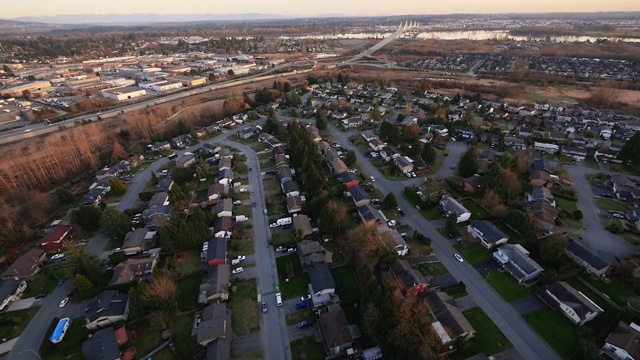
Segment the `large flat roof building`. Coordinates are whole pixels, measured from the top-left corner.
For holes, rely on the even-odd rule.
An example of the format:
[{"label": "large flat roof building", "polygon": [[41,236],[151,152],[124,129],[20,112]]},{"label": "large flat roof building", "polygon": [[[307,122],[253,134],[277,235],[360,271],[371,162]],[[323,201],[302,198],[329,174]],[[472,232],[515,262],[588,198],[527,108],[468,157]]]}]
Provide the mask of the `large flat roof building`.
[{"label": "large flat roof building", "polygon": [[16,96],[22,96],[24,91],[35,91],[50,88],[52,84],[48,81],[38,81],[17,85],[6,89],[0,90],[0,95],[5,96],[3,95]]}]

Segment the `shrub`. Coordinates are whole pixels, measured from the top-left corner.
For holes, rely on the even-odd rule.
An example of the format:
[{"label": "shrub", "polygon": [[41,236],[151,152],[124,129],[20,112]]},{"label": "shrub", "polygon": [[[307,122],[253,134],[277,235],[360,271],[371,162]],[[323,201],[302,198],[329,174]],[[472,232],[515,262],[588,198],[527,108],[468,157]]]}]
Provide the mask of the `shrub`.
[{"label": "shrub", "polygon": [[575,210],[573,213],[573,218],[577,220],[581,220],[583,218],[583,214],[581,210]]}]

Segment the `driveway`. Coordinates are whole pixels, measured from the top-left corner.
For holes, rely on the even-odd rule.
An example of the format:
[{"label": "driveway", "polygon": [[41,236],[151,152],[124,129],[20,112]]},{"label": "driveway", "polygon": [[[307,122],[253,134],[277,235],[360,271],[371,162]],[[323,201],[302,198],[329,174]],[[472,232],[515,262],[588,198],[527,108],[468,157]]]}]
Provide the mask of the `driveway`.
[{"label": "driveway", "polygon": [[449,274],[444,274],[446,275],[437,276],[435,279],[438,286],[442,289],[444,289],[458,285],[458,281],[453,275]]},{"label": "driveway", "polygon": [[543,308],[546,306],[536,295],[532,295],[525,298],[512,302],[511,304],[516,311],[521,315],[524,315]]}]

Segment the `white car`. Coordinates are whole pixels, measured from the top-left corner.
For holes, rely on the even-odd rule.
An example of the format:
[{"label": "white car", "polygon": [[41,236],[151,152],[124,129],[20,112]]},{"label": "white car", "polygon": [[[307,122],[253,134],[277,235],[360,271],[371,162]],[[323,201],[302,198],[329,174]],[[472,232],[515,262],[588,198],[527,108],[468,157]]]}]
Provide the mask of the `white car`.
[{"label": "white car", "polygon": [[454,257],[460,262],[464,262],[464,260],[461,255],[456,253],[455,255],[454,253]]},{"label": "white car", "polygon": [[306,295],[301,297],[301,301],[307,301],[311,299],[311,295],[307,294],[309,295]]},{"label": "white car", "polygon": [[232,270],[232,274],[238,274],[243,272],[245,270],[241,267],[237,267],[239,268],[236,268]]},{"label": "white car", "polygon": [[371,181],[374,182],[376,181],[374,176],[370,176]]},{"label": "white car", "polygon": [[263,211],[264,215],[268,215],[268,213],[267,209],[264,209]]},{"label": "white car", "polygon": [[31,132],[33,129],[29,128],[29,129],[24,130],[25,133]]},{"label": "white car", "polygon": [[276,223],[273,223],[268,226],[271,228],[276,228],[280,226]]},{"label": "white car", "polygon": [[389,220],[387,224],[388,224],[388,226],[392,227],[397,225],[397,224],[396,220]]},{"label": "white car", "polygon": [[65,257],[65,255],[61,253],[60,253],[53,255],[51,258],[51,260],[57,260],[61,259]]},{"label": "white car", "polygon": [[65,307],[69,300],[69,298],[65,298],[60,302],[59,307],[61,308]]}]

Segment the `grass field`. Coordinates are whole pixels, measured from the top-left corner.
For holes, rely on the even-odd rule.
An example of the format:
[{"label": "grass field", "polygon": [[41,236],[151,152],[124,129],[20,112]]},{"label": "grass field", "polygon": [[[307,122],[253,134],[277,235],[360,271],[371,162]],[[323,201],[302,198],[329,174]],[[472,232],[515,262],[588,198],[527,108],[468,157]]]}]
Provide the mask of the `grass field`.
[{"label": "grass field", "polygon": [[597,207],[601,209],[602,210],[607,210],[622,211],[626,212],[628,209],[627,205],[626,205],[614,200],[606,198],[600,198],[596,197],[595,200]]},{"label": "grass field", "polygon": [[253,229],[248,228],[243,225],[243,227],[236,227],[236,230],[234,230],[234,235],[229,243],[228,250],[228,254],[229,258],[234,258],[240,255],[249,255],[254,253]]},{"label": "grass field", "polygon": [[182,311],[186,311],[196,309],[198,306],[198,302],[197,302],[200,284],[202,283],[202,276],[197,275],[191,277],[178,280],[176,284],[178,289],[177,300],[178,308]]},{"label": "grass field", "polygon": [[346,303],[354,301],[359,301],[361,296],[360,292],[360,288],[357,279],[353,270],[351,266],[347,265],[345,266],[337,267],[331,269],[331,273],[336,284],[344,284],[345,288],[343,292],[338,293],[341,301]]},{"label": "grass field", "polygon": [[437,263],[426,263],[418,265],[418,269],[424,274],[430,274],[434,276],[439,276],[444,275],[448,273],[448,271],[445,266],[441,263],[439,262],[435,262]]},{"label": "grass field", "polygon": [[482,208],[476,204],[473,200],[472,200],[468,198],[461,201],[461,202],[472,214],[472,219],[475,220],[482,220],[488,218],[490,214]]},{"label": "grass field", "polygon": [[463,257],[468,263],[474,264],[491,259],[491,251],[482,247],[479,243],[475,242],[463,242],[455,245],[454,247]]},{"label": "grass field", "polygon": [[232,327],[233,331],[236,336],[243,336],[260,331],[259,316],[257,303],[256,280],[247,280],[235,282],[232,287],[236,289],[230,295],[227,305],[231,311],[232,315]]},{"label": "grass field", "polygon": [[545,307],[545,308],[530,313],[523,316],[529,325],[555,350],[565,359],[570,357],[575,351],[578,345],[578,338],[577,327],[563,315]]},{"label": "grass field", "polygon": [[184,275],[193,273],[199,270],[201,262],[199,250],[188,250],[186,251],[179,251],[176,255],[174,259],[176,266],[176,272]]},{"label": "grass field", "polygon": [[309,282],[309,278],[303,270],[298,257],[295,253],[277,258],[276,262],[279,278],[281,291],[283,299],[288,299],[301,296],[307,293],[307,287]]},{"label": "grass field", "polygon": [[0,314],[0,339],[5,339],[9,340],[19,336],[29,323],[31,320],[40,309],[39,307],[32,308]]},{"label": "grass field", "polygon": [[316,342],[313,337],[307,337],[291,342],[290,345],[292,355],[292,359],[320,360],[324,360],[326,357],[323,346],[321,342]]},{"label": "grass field", "polygon": [[533,286],[528,287],[518,284],[516,280],[510,275],[508,273],[497,270],[493,270],[488,275],[486,279],[507,302],[512,302],[516,300],[530,296],[535,294],[535,287]]},{"label": "grass field", "polygon": [[484,312],[481,308],[477,308],[465,312],[464,314],[475,330],[476,332],[475,336],[469,340],[467,347],[453,354],[452,359],[465,359],[474,355],[483,354],[487,356],[493,355],[512,347],[511,343]]},{"label": "grass field", "polygon": [[610,282],[608,283],[602,280],[598,279],[594,279],[587,276],[581,277],[591,285],[603,293],[607,295],[616,303],[621,306],[625,305],[628,298],[633,296],[633,292],[622,284],[619,279],[615,277],[609,278]]},{"label": "grass field", "polygon": [[574,201],[558,197],[555,197],[556,206],[560,208],[568,211],[572,213],[577,210],[577,203]]},{"label": "grass field", "polygon": [[44,272],[39,272],[32,280],[28,280],[28,284],[27,288],[23,294],[22,298],[34,297],[41,293],[45,293],[49,294],[56,288],[58,279],[54,279]]},{"label": "grass field", "polygon": [[174,327],[173,340],[175,345],[176,353],[181,356],[178,358],[188,358],[197,350],[198,346],[191,334],[194,318],[194,317],[190,315],[188,316],[183,316],[179,317],[175,320]]}]

